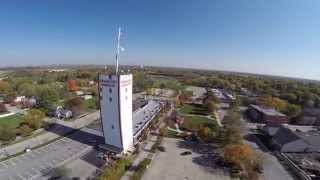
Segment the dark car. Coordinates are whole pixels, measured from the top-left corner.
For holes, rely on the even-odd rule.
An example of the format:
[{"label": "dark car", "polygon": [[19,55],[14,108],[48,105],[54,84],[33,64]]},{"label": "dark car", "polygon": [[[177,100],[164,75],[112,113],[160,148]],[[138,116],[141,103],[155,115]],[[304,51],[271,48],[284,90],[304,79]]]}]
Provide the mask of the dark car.
[{"label": "dark car", "polygon": [[187,155],[191,155],[192,153],[190,151],[187,151],[183,152],[179,155],[186,156]]}]

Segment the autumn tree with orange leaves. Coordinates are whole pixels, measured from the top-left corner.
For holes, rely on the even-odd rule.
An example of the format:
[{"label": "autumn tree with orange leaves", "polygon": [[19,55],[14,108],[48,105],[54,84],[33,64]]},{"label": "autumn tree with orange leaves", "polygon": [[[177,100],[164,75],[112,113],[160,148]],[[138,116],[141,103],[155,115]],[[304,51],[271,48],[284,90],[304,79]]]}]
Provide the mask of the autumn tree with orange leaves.
[{"label": "autumn tree with orange leaves", "polygon": [[78,89],[78,88],[77,84],[75,80],[70,79],[70,80],[67,81],[68,86],[68,90],[72,92],[73,91],[77,91]]},{"label": "autumn tree with orange leaves", "polygon": [[253,155],[253,151],[248,145],[244,144],[232,144],[227,146],[226,146],[223,151],[223,156],[225,161],[232,164],[236,166],[236,167],[243,168],[248,164],[251,162]]}]

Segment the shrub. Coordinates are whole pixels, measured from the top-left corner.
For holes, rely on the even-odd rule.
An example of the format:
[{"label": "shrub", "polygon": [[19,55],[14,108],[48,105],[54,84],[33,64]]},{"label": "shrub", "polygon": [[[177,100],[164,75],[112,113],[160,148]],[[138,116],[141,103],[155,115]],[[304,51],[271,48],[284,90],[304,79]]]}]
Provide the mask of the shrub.
[{"label": "shrub", "polygon": [[23,137],[26,137],[32,135],[33,131],[34,130],[27,125],[28,124],[22,124],[17,130],[17,134]]},{"label": "shrub", "polygon": [[107,167],[102,174],[99,179],[102,180],[118,180],[123,176],[126,171],[127,170],[128,170],[132,163],[129,159],[120,159],[110,166]]},{"label": "shrub", "polygon": [[66,109],[71,110],[74,115],[76,116],[81,114],[84,110],[84,100],[80,97],[76,97],[66,100],[65,105]]},{"label": "shrub", "polygon": [[140,180],[144,173],[147,168],[147,166],[151,163],[151,159],[147,158],[146,158],[140,162],[136,169],[134,173],[130,178],[130,180]]},{"label": "shrub", "polygon": [[16,134],[15,129],[7,127],[8,126],[3,126],[1,127],[0,128],[0,140],[4,142],[7,142],[15,140],[16,136]]}]

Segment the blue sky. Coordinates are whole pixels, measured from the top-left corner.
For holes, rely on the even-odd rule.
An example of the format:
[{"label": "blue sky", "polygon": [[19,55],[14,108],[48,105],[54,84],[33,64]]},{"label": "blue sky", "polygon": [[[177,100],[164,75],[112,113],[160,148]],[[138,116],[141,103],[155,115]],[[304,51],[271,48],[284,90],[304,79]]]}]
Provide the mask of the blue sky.
[{"label": "blue sky", "polygon": [[171,66],[224,70],[289,76],[316,79],[320,79],[320,1],[316,0],[215,0],[119,0],[115,1],[111,0],[31,0],[25,1],[19,0],[1,1],[0,12],[0,66],[16,66],[58,64],[109,64],[114,62],[116,28],[121,25],[124,33],[123,44],[126,50],[121,57],[120,64]]}]

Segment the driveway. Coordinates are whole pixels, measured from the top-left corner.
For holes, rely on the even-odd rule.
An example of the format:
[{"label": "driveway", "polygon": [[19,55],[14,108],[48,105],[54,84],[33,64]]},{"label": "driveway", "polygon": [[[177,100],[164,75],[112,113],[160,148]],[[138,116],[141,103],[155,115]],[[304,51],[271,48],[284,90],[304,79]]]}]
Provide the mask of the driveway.
[{"label": "driveway", "polygon": [[[142,180],[197,180],[203,180],[207,179],[214,180],[227,180],[231,179],[228,174],[217,168],[213,168],[211,163],[204,154],[193,150],[184,145],[183,141],[179,139],[169,138],[163,138],[162,144],[165,148],[167,152],[157,152],[150,166],[145,173],[142,178]],[[185,151],[192,151],[191,155],[182,156],[179,154]],[[210,149],[207,150],[210,151]]]}]

